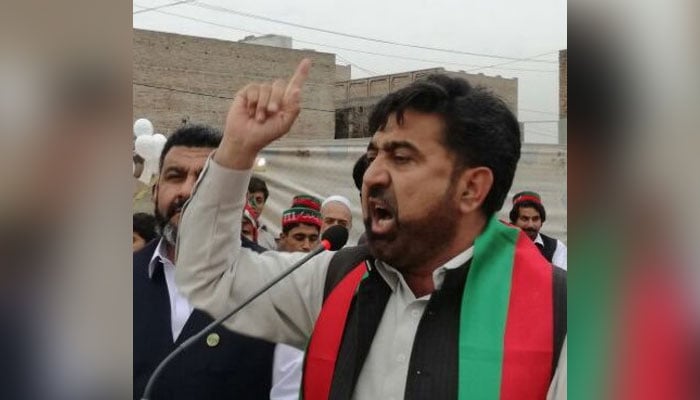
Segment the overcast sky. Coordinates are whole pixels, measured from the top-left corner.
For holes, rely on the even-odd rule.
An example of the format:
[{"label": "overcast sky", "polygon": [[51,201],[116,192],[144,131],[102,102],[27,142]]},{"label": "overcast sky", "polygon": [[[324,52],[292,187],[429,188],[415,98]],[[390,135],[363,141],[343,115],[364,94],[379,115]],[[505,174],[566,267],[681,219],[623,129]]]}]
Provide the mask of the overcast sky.
[{"label": "overcast sky", "polygon": [[[566,0],[450,0],[446,1],[396,0],[385,1],[375,0],[333,1],[311,0],[282,1],[260,0],[251,1],[217,0],[193,1],[143,12],[144,9],[172,4],[178,0],[134,0],[133,26],[137,28],[237,41],[248,35],[279,34],[294,37],[294,47],[335,53],[339,64],[352,64],[352,77],[356,78],[428,68],[441,67],[451,70],[519,78],[519,120],[524,121],[553,121],[558,119],[558,50],[566,48],[567,10]],[[526,141],[548,143],[556,142],[557,123],[549,122],[526,122]],[[340,33],[423,47],[454,50],[449,52],[380,43],[268,21],[264,18]],[[460,53],[481,54],[508,58],[478,56]],[[501,65],[494,68],[483,68],[495,64]],[[520,61],[511,58],[533,60]]]}]

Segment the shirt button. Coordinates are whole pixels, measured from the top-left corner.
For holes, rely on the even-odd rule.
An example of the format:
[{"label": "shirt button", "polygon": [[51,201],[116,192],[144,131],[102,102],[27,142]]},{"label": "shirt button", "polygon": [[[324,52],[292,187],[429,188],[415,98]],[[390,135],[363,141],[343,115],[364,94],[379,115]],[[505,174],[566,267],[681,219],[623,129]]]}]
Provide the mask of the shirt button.
[{"label": "shirt button", "polygon": [[399,354],[397,357],[397,361],[400,362],[404,362],[406,360],[406,356],[403,354]]},{"label": "shirt button", "polygon": [[215,347],[219,344],[220,340],[220,336],[216,333],[212,333],[207,336],[206,341],[207,345],[210,347]]}]

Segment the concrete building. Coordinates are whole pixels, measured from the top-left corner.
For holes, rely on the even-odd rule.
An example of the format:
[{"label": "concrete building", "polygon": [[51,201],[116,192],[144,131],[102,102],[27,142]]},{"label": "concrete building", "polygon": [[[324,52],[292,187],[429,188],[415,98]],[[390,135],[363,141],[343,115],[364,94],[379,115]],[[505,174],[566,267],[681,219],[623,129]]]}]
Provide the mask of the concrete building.
[{"label": "concrete building", "polygon": [[505,101],[509,108],[517,115],[518,82],[516,78],[509,79],[498,76],[494,77],[478,74],[468,74],[462,71],[457,72],[447,71],[443,68],[434,68],[352,80],[336,82],[334,95],[336,112],[335,129],[335,138],[357,138],[371,136],[367,126],[367,120],[373,106],[386,94],[406,86],[415,81],[435,73],[440,73],[464,79],[476,86],[480,85],[488,88]]},{"label": "concrete building", "polygon": [[559,51],[559,110],[560,118],[566,118],[568,110],[567,94],[568,84],[568,71],[567,54],[567,50],[565,49]]},{"label": "concrete building", "polygon": [[292,49],[292,38],[287,36],[268,34],[270,35],[255,36],[251,35],[247,36],[243,39],[237,42],[242,43],[262,45],[283,48]]},{"label": "concrete building", "polygon": [[559,127],[558,132],[559,144],[567,144],[567,124],[568,102],[568,74],[567,51],[566,49],[559,51]]},{"label": "concrete building", "polygon": [[227,111],[234,94],[244,85],[252,81],[267,81],[281,77],[288,77],[302,58],[307,57],[313,61],[314,66],[304,89],[302,104],[303,112],[289,134],[288,138],[334,138],[335,110],[333,92],[337,74],[334,54],[213,39],[134,29],[133,44],[133,118],[148,118],[153,124],[156,132],[167,134],[188,122],[204,123],[217,127],[223,127]]},{"label": "concrete building", "polygon": [[500,96],[517,115],[518,80],[452,71],[436,68],[351,80],[351,66],[336,65],[334,54],[292,49],[292,38],[278,35],[249,36],[237,42],[134,29],[133,46],[133,118],[149,118],[158,133],[168,134],[185,123],[202,123],[223,128],[227,111],[234,94],[244,85],[252,81],[267,81],[290,75],[301,58],[310,57],[314,65],[304,91],[301,116],[285,139],[318,139],[368,137],[367,120],[372,107],[385,95],[432,73],[441,73],[466,79],[473,84],[486,86]]},{"label": "concrete building", "polygon": [[336,65],[336,82],[344,81],[348,81],[351,80],[351,66],[350,64],[345,66],[343,65]]}]

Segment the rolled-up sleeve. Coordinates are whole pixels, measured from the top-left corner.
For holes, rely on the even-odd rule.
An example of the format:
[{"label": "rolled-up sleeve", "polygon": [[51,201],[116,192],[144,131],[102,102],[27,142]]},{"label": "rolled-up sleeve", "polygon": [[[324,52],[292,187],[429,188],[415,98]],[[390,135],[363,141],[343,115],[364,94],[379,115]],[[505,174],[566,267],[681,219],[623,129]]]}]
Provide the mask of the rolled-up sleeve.
[{"label": "rolled-up sleeve", "polygon": [[[210,157],[190,199],[184,207],[180,221],[176,254],[176,281],[179,288],[195,308],[205,311],[216,318],[228,312],[284,270],[303,257],[305,253],[282,253],[271,251],[260,254],[241,247],[241,219],[251,172],[228,169],[217,164]],[[271,341],[285,343],[298,348],[304,347],[311,333],[322,304],[323,288],[327,268],[333,253],[324,252],[309,261],[227,321],[224,326],[232,330]]]}]

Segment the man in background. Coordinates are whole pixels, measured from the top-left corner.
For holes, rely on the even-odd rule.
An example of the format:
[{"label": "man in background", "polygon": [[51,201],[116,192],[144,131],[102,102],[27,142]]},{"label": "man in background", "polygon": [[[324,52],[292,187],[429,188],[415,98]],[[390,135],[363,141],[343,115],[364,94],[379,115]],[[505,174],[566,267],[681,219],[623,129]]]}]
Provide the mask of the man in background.
[{"label": "man in background", "polygon": [[141,249],[149,242],[157,237],[156,230],[156,221],[154,216],[146,213],[135,213],[133,216],[133,223],[132,244],[134,252]]},{"label": "man in background", "polygon": [[[280,240],[279,251],[288,252],[309,252],[317,245],[322,223],[318,210],[322,209],[319,199],[313,196],[305,195],[296,195],[292,201],[292,207],[283,213],[283,232]],[[270,396],[270,400],[296,400],[299,396],[303,368],[304,352],[287,344],[277,344],[274,354],[273,379],[273,386]]]},{"label": "man in background", "polygon": [[[193,187],[209,155],[221,141],[221,132],[206,126],[186,126],[173,133],[164,146],[160,160],[160,174],[153,190],[156,223],[162,235],[161,240],[154,240],[133,255],[133,394],[135,399],[140,399],[150,376],[158,364],[179,345],[213,321],[209,315],[193,307],[174,284],[175,267],[174,256],[182,206],[189,198]],[[275,344],[234,333],[220,326],[196,345],[178,357],[165,369],[153,388],[153,399],[228,399],[232,397],[248,399],[259,399],[268,397],[271,384],[272,358]]]},{"label": "man in background", "polygon": [[352,220],[351,205],[349,200],[343,196],[339,195],[334,195],[329,197],[322,203],[321,208],[322,221],[321,232],[322,233],[331,226],[336,225],[340,225],[349,230],[352,228]]},{"label": "man in background", "polygon": [[292,207],[283,212],[282,221],[282,231],[278,246],[278,250],[284,252],[310,252],[319,242],[321,224],[320,203],[315,197],[304,195],[299,195],[294,198]]},{"label": "man in background", "polygon": [[248,203],[251,205],[257,216],[259,224],[258,229],[258,238],[257,243],[266,249],[275,250],[277,245],[276,242],[275,237],[259,219],[261,218],[266,202],[269,197],[269,191],[265,181],[258,177],[252,176],[248,186]]},{"label": "man in background", "polygon": [[[364,174],[367,169],[369,164],[368,162],[366,153],[363,153],[354,164],[352,174],[354,183],[359,192],[360,199],[363,198],[361,194]],[[367,239],[366,232],[363,232],[358,239],[358,245],[366,244]]]},{"label": "man in background", "polygon": [[557,239],[540,233],[542,226],[546,219],[546,212],[538,193],[531,191],[522,191],[513,196],[513,206],[509,215],[511,223],[522,229],[535,244],[545,258],[554,265],[566,270],[567,268],[567,249],[564,243]]}]

